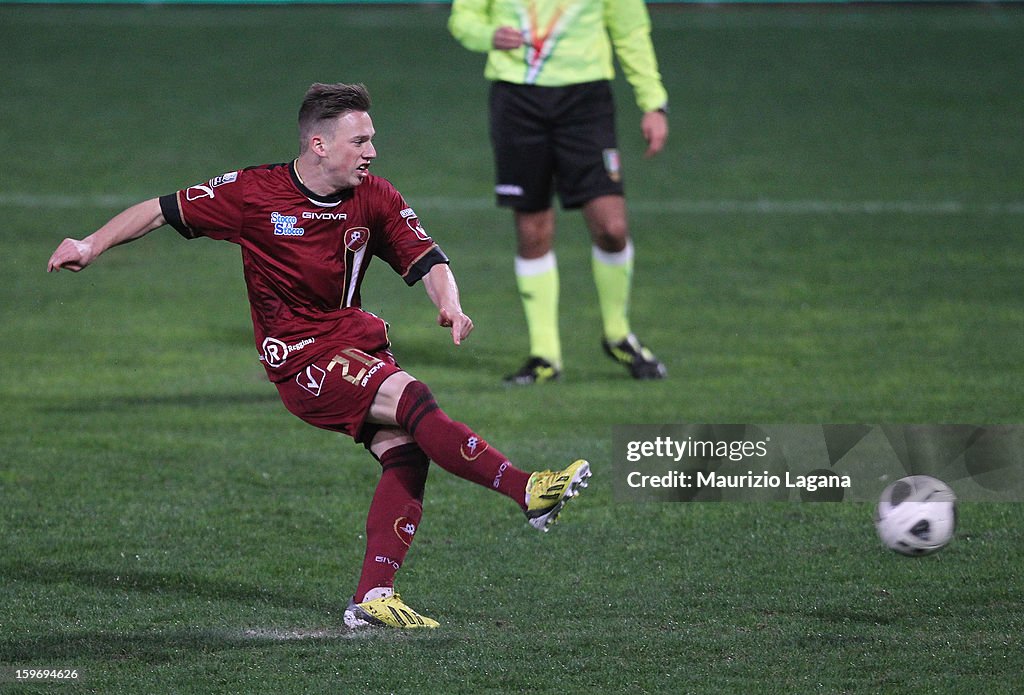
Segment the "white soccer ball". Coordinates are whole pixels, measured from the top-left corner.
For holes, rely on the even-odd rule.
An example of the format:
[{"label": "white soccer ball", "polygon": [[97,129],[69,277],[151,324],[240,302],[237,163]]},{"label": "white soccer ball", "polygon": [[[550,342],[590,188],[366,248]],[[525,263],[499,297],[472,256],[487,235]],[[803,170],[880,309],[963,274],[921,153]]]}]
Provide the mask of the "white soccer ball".
[{"label": "white soccer ball", "polygon": [[949,543],[955,531],[957,519],[956,495],[947,484],[933,477],[922,475],[915,475],[900,479],[886,487],[882,493],[876,510],[875,524],[879,537],[887,547],[899,553],[910,556],[925,555],[939,550]]}]

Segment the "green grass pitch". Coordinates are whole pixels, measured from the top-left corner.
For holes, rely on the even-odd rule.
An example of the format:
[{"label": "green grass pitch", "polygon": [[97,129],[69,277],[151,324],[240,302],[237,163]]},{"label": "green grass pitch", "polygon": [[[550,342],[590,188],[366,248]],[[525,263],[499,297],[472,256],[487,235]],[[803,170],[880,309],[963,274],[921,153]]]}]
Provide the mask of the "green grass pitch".
[{"label": "green grass pitch", "polygon": [[[1024,511],[1020,504],[965,503],[954,543],[936,556],[910,560],[884,550],[874,535],[869,504],[621,504],[611,495],[611,428],[632,423],[1019,423],[1024,412],[1024,240],[1024,15],[1014,8],[653,9],[654,35],[673,106],[669,150],[644,162],[636,112],[621,77],[619,125],[638,257],[633,326],[668,364],[669,381],[637,385],[601,354],[586,238],[577,215],[559,215],[566,380],[547,389],[508,390],[499,381],[525,357],[526,343],[512,276],[510,219],[491,205],[482,56],[466,53],[445,33],[446,8],[73,8],[0,6],[0,250],[0,677],[0,692],[243,693],[671,692],[676,693],[1011,693],[1024,669]],[[62,237],[86,235],[124,206],[244,165],[287,160],[296,151],[295,112],[306,86],[314,81],[364,81],[374,94],[380,173],[393,180],[449,254],[477,331],[462,348],[451,348],[420,288],[407,289],[382,263],[365,286],[366,307],[388,318],[400,361],[433,388],[441,404],[526,468],[549,468],[583,455],[595,464],[592,486],[550,534],[536,534],[504,499],[434,470],[421,531],[399,579],[404,598],[443,625],[428,634],[347,635],[339,621],[361,561],[363,524],[377,465],[349,440],[308,427],[285,412],[256,360],[236,248],[208,241],[184,242],[168,229],[111,253],[83,274],[45,275],[46,258]],[[17,668],[77,668],[83,679],[75,685],[12,683]]]}]

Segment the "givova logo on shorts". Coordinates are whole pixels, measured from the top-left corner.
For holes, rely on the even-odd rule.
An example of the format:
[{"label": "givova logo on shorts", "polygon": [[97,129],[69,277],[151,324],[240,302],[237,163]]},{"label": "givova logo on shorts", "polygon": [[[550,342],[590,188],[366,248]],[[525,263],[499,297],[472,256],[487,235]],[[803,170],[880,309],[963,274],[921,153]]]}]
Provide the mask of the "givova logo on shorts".
[{"label": "givova logo on shorts", "polygon": [[310,365],[296,376],[296,383],[302,388],[310,393],[315,397],[319,396],[327,373],[317,365]]}]

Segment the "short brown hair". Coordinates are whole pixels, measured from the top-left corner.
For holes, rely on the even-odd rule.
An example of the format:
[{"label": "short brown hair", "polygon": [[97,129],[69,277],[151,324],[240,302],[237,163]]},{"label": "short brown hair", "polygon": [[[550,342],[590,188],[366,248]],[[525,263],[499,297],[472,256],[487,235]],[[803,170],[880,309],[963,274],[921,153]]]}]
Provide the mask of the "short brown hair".
[{"label": "short brown hair", "polygon": [[363,84],[327,83],[313,83],[307,91],[299,111],[298,121],[300,140],[300,151],[304,150],[316,126],[320,123],[354,111],[367,112],[372,105],[368,91]]}]

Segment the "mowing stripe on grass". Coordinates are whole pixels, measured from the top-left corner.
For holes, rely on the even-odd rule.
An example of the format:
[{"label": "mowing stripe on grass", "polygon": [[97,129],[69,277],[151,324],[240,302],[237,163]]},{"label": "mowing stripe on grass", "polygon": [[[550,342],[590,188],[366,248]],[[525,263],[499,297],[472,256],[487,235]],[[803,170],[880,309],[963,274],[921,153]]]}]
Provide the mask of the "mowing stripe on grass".
[{"label": "mowing stripe on grass", "polygon": [[[701,214],[748,214],[763,215],[784,214],[807,215],[830,214],[857,215],[898,214],[928,216],[942,216],[968,214],[1024,215],[1024,202],[982,203],[950,200],[944,201],[877,201],[779,200],[768,199],[746,200],[692,200],[677,199],[664,201],[638,200],[630,201],[629,206],[632,211],[648,213]],[[122,208],[142,201],[145,197],[122,194],[41,194],[15,192],[0,192],[0,207],[23,208]],[[470,211],[490,209],[495,207],[491,198],[422,197],[413,199],[415,206],[422,209],[442,209]]]}]

